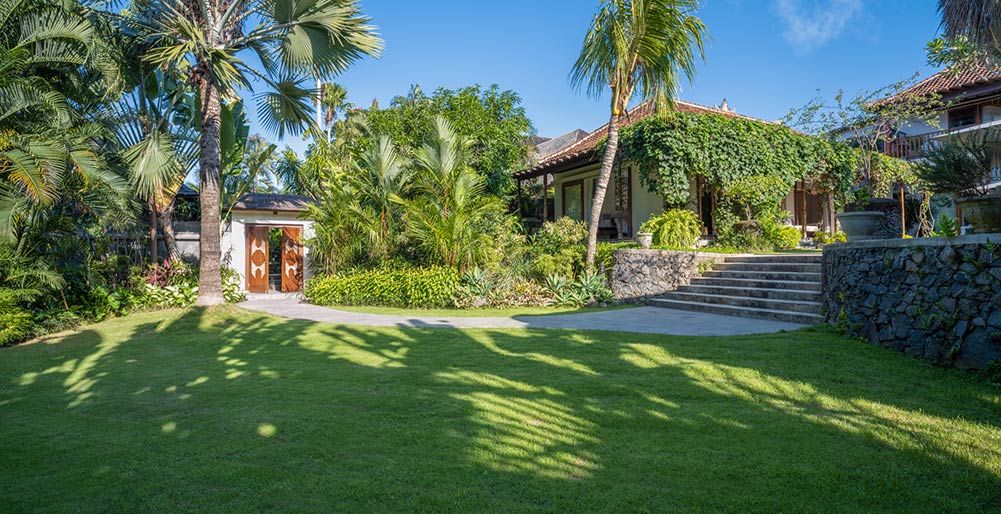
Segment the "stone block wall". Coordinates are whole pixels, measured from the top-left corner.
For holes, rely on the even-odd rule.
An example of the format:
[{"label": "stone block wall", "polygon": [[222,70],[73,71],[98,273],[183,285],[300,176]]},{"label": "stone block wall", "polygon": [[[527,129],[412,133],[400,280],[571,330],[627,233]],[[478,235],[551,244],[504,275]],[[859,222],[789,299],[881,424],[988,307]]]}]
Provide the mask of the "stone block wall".
[{"label": "stone block wall", "polygon": [[692,277],[698,275],[700,263],[722,262],[722,256],[718,254],[684,251],[662,250],[622,249],[614,252],[610,286],[617,299],[624,300],[640,300],[669,292],[689,283]]},{"label": "stone block wall", "polygon": [[965,369],[982,369],[1001,359],[1001,234],[940,238],[878,240],[830,245],[823,250],[823,309],[827,322],[882,346]]}]

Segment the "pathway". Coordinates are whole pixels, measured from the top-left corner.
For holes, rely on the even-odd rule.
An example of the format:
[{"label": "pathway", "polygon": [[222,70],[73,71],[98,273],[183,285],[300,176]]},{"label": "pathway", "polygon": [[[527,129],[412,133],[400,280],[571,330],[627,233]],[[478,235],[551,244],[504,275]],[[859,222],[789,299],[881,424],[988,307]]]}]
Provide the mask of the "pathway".
[{"label": "pathway", "polygon": [[654,307],[641,307],[580,313],[537,316],[493,317],[441,317],[386,315],[349,312],[303,303],[293,296],[275,295],[261,296],[255,295],[239,305],[244,308],[290,318],[349,325],[388,326],[430,328],[509,328],[603,330],[676,335],[709,336],[723,336],[778,332],[782,330],[796,330],[806,325],[768,320],[751,319],[707,313],[672,310]]}]

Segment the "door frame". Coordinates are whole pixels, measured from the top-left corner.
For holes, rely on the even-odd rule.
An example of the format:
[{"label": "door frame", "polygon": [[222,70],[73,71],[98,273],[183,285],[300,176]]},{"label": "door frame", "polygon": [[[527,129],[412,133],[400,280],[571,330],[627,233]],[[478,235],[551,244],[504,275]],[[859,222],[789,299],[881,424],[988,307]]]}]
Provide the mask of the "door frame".
[{"label": "door frame", "polygon": [[[245,236],[244,241],[244,259],[246,263],[244,281],[244,290],[250,293],[251,261],[251,234],[254,229],[264,229],[268,230],[268,236],[264,238],[264,250],[266,257],[265,264],[266,288],[265,293],[270,293],[271,289],[270,276],[270,231],[274,229],[284,229],[289,228],[298,230],[300,239],[298,251],[300,278],[299,290],[290,292],[301,292],[305,286],[306,272],[305,253],[301,239],[305,238],[307,225],[275,221],[276,222],[266,222],[244,223]],[[283,243],[281,248],[282,268],[282,283],[279,291],[284,288],[284,231],[283,233]]]}]

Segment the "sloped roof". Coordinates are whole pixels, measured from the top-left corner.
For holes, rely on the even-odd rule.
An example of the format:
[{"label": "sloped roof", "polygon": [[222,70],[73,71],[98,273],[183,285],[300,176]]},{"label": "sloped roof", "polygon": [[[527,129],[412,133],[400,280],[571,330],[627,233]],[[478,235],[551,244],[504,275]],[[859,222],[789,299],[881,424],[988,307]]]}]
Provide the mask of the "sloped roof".
[{"label": "sloped roof", "polygon": [[536,144],[537,158],[542,159],[586,137],[588,133],[581,129],[577,129],[562,135],[540,142]]},{"label": "sloped roof", "polygon": [[313,199],[307,196],[286,194],[248,193],[240,197],[232,206],[232,210],[257,210],[274,211],[297,212],[306,211],[308,205],[314,203]]},{"label": "sloped roof", "polygon": [[990,84],[1001,81],[1001,67],[989,65],[975,65],[959,70],[943,70],[920,82],[904,90],[896,96],[905,95],[923,96],[932,94],[947,95],[976,87]]},{"label": "sloped roof", "polygon": [[[543,158],[533,167],[513,173],[516,178],[528,178],[542,175],[561,165],[576,161],[588,162],[597,159],[596,146],[607,136],[608,123],[589,133],[583,138],[565,148]],[[731,110],[726,110],[715,107],[709,107],[679,100],[674,100],[674,110],[678,112],[709,114],[718,114],[733,118],[740,118],[772,124],[771,122],[739,114]],[[656,111],[653,101],[645,101],[627,112],[622,121],[621,127],[628,126],[654,115]]]}]

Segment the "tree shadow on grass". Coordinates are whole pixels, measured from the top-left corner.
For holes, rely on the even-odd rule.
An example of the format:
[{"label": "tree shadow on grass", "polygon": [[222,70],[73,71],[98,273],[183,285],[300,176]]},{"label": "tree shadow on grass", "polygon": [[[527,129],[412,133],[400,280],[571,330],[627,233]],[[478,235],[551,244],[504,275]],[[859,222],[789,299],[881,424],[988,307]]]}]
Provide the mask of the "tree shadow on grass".
[{"label": "tree shadow on grass", "polygon": [[[22,478],[6,483],[0,510],[15,512],[46,504],[52,511],[402,511],[817,511],[987,512],[1001,501],[1000,417],[968,405],[951,405],[957,388],[990,395],[983,386],[950,374],[913,372],[914,362],[845,348],[832,352],[815,342],[784,346],[763,336],[740,338],[682,338],[620,333],[352,327],[279,319],[230,308],[141,315],[97,325],[57,343],[0,351],[0,368],[10,380],[0,386],[0,444],[6,469]],[[908,386],[921,377],[929,394],[893,388],[902,376]],[[851,379],[823,369],[853,367]]]}]

